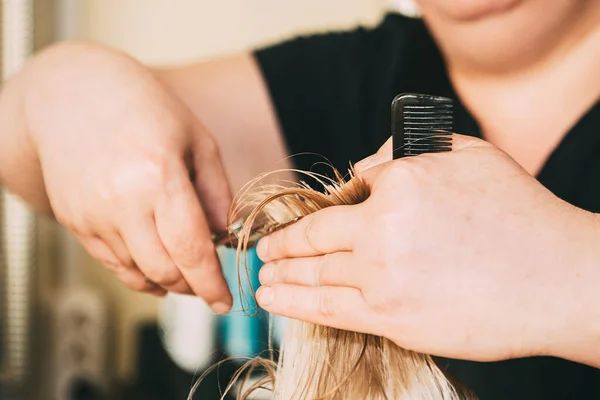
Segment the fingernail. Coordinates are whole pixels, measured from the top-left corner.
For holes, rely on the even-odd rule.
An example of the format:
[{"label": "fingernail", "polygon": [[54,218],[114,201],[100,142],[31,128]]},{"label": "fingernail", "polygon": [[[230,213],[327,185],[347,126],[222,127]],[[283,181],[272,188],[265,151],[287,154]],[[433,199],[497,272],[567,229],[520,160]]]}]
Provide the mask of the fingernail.
[{"label": "fingernail", "polygon": [[268,245],[268,238],[266,237],[262,237],[258,242],[256,250],[257,254],[258,257],[264,262],[266,257]]},{"label": "fingernail", "polygon": [[270,287],[261,287],[257,292],[257,299],[260,304],[265,306],[269,305],[272,301],[274,297],[274,290]]},{"label": "fingernail", "polygon": [[222,314],[226,314],[230,309],[231,307],[232,306],[222,302],[216,302],[211,304],[211,307],[213,311],[217,314],[221,315]]},{"label": "fingernail", "polygon": [[272,283],[274,275],[274,268],[272,264],[266,264],[261,267],[259,274],[259,280],[262,285],[266,285],[267,284]]}]

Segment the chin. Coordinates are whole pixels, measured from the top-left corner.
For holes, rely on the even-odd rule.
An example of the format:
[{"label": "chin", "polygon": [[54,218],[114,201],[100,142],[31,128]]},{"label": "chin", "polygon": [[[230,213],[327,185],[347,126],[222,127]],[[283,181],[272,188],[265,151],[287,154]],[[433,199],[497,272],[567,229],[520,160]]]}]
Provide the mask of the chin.
[{"label": "chin", "polygon": [[418,0],[419,5],[424,13],[431,12],[438,14],[443,14],[452,19],[461,20],[475,20],[506,12],[516,7],[520,4],[528,0]]}]

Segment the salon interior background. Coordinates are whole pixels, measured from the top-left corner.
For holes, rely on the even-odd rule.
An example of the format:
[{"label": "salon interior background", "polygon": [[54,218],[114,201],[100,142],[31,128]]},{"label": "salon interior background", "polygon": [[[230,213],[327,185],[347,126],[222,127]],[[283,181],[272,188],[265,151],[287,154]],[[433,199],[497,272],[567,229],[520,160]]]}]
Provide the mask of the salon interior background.
[{"label": "salon interior background", "polygon": [[[57,40],[72,39],[94,40],[124,50],[144,62],[163,65],[211,57],[274,42],[296,34],[346,28],[359,24],[370,25],[377,22],[385,10],[394,7],[411,12],[411,0],[305,0],[299,1],[259,0],[3,0],[3,41],[18,33],[9,30],[21,29],[23,25],[14,18],[24,18],[13,10],[26,11],[31,6],[32,48],[38,49]],[[159,316],[160,302],[150,296],[134,293],[125,288],[118,280],[88,257],[65,231],[48,219],[36,217],[34,245],[29,251],[35,253],[31,278],[33,288],[28,303],[32,315],[25,373],[26,391],[9,398],[6,382],[0,380],[0,399],[55,399],[57,380],[65,379],[55,370],[60,363],[54,356],[59,353],[57,338],[69,335],[69,327],[57,327],[51,322],[59,320],[60,308],[69,309],[68,301],[61,306],[61,296],[67,287],[87,290],[75,296],[106,315],[106,331],[103,335],[105,368],[97,374],[106,376],[110,382],[128,382],[136,377],[137,328],[143,323],[154,323]],[[12,229],[7,226],[7,221],[18,222],[14,209],[5,204],[13,200],[6,198],[0,220],[4,227],[0,255],[5,260],[10,252]],[[10,292],[2,285],[0,322],[5,325]],[[6,369],[7,338],[4,332],[0,359]],[[4,285],[7,280],[7,262],[0,263]],[[0,376],[6,379],[7,373],[5,369]],[[8,48],[5,41],[3,52]]]}]

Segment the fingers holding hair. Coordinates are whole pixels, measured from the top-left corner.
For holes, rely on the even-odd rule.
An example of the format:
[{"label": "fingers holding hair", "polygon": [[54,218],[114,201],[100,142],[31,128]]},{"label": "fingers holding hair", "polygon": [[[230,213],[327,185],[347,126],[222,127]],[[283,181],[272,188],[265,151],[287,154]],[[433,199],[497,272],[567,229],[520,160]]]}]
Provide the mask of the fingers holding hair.
[{"label": "fingers holding hair", "polygon": [[270,286],[263,286],[257,290],[257,301],[261,307],[270,313],[319,325],[329,326],[335,328],[367,333],[373,333],[375,325],[374,320],[374,314],[364,300],[360,290],[351,288],[326,286],[320,287],[312,287],[284,284],[277,284]]},{"label": "fingers holding hair", "polygon": [[355,258],[351,252],[337,252],[319,256],[288,259],[284,259],[268,263],[262,266],[258,276],[262,285],[271,285],[280,283],[314,287],[325,286],[343,286],[359,288],[363,280],[360,271],[360,266],[355,265]]},{"label": "fingers holding hair", "polygon": [[283,258],[316,256],[341,251],[351,251],[354,246],[354,242],[362,225],[357,217],[356,208],[362,205],[341,205],[323,209],[308,215],[287,227],[262,238],[257,245],[257,254],[263,262],[267,262]]}]

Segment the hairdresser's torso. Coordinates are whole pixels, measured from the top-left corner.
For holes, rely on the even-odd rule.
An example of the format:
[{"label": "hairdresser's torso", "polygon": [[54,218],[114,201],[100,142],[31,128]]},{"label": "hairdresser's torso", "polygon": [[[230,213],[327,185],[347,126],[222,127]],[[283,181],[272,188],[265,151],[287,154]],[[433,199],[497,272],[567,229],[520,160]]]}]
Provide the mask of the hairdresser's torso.
[{"label": "hairdresser's torso", "polygon": [[[258,51],[256,55],[269,88],[279,120],[291,154],[310,152],[325,155],[338,169],[345,169],[349,160],[356,161],[375,152],[390,134],[390,102],[398,94],[404,92],[431,93],[456,99],[454,132],[485,138],[502,147],[555,194],[575,205],[594,212],[600,212],[600,104],[600,80],[589,79],[592,90],[582,91],[575,87],[583,96],[571,98],[568,89],[554,93],[554,99],[539,98],[528,85],[526,76],[508,80],[508,84],[494,87],[494,82],[477,87],[479,77],[463,76],[448,66],[437,45],[422,21],[391,15],[376,29],[303,38]],[[467,385],[482,399],[585,399],[600,398],[600,370],[554,358],[539,357],[489,363],[483,363],[454,360],[441,360],[450,373]],[[314,158],[299,156],[294,160],[301,169],[315,169]],[[482,88],[499,96],[481,97]],[[559,76],[569,79],[569,71],[558,71]],[[544,83],[553,85],[550,72]],[[460,97],[455,87],[460,87]]]}]

